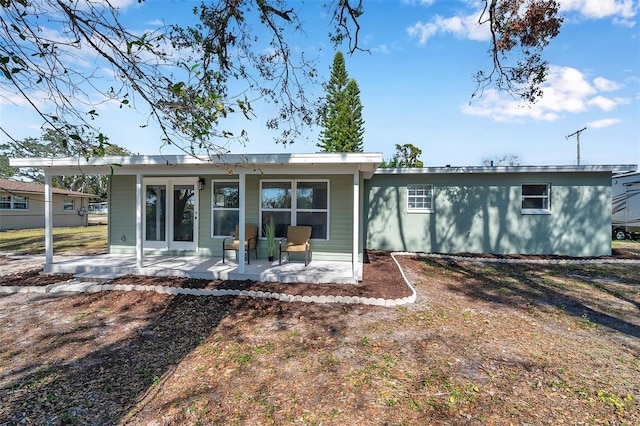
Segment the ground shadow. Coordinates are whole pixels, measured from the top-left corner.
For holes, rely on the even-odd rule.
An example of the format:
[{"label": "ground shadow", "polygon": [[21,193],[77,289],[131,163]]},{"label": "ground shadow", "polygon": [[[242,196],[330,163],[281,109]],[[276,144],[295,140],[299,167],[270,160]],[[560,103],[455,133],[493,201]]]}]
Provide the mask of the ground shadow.
[{"label": "ground shadow", "polygon": [[[29,302],[56,303],[61,299],[74,301],[68,315],[76,316],[64,326],[51,328],[47,333],[40,333],[36,342],[26,349],[10,342],[1,354],[8,360],[20,354],[11,351],[28,350],[34,361],[22,364],[1,377],[0,398],[0,424],[19,424],[26,421],[35,424],[59,425],[64,424],[94,424],[98,425],[119,424],[134,414],[147,395],[156,391],[185,357],[214,334],[218,333],[221,322],[225,317],[271,315],[280,329],[285,329],[292,324],[288,319],[293,310],[302,308],[289,304],[283,307],[280,302],[269,300],[257,300],[241,297],[202,297],[183,295],[172,296],[156,294],[152,292],[105,292],[101,293],[59,296],[47,295],[33,296]],[[51,358],[43,354],[87,345],[96,347],[75,359],[72,353],[59,364],[44,364],[39,360]],[[133,327],[136,331],[106,345],[100,343],[117,327]],[[332,335],[341,335],[348,326],[337,316],[329,331]],[[243,336],[231,333],[224,338],[241,341]],[[141,311],[136,304],[147,304],[147,309]],[[90,319],[103,313],[99,319]]]},{"label": "ground shadow", "polygon": [[[533,307],[546,308],[557,308],[566,314],[578,319],[586,324],[597,324],[640,340],[640,326],[624,319],[620,316],[616,316],[615,309],[608,312],[595,307],[596,292],[600,291],[617,298],[620,302],[629,304],[637,309],[639,303],[631,299],[619,291],[613,291],[609,288],[603,289],[603,283],[597,284],[597,280],[592,277],[579,275],[573,277],[593,289],[589,297],[584,299],[573,296],[569,291],[570,287],[563,284],[557,284],[547,278],[559,267],[550,265],[542,273],[540,265],[519,264],[511,265],[487,264],[478,268],[467,266],[462,262],[443,259],[421,259],[426,264],[445,269],[455,273],[464,275],[463,285],[448,285],[450,290],[470,297],[527,311]],[[620,280],[628,285],[637,286],[636,282]]]},{"label": "ground shadow", "polygon": [[191,296],[166,296],[166,303],[152,303],[142,326],[131,336],[104,346],[98,341],[111,331],[114,321],[135,326],[144,319],[128,314],[134,310],[133,303],[144,303],[138,292],[129,292],[131,304],[121,304],[116,312],[110,312],[101,320],[85,321],[82,315],[89,317],[94,309],[109,309],[109,298],[120,292],[66,296],[76,298],[80,312],[74,319],[71,327],[60,327],[40,336],[29,349],[36,361],[40,352],[61,350],[64,346],[91,345],[94,341],[96,349],[77,359],[72,359],[59,365],[49,365],[36,362],[14,371],[2,380],[7,384],[0,389],[0,399],[4,401],[0,424],[18,424],[27,419],[36,424],[82,424],[84,419],[92,419],[93,424],[112,424],[133,408],[139,397],[155,384],[216,327],[230,303],[231,298],[198,298]]}]

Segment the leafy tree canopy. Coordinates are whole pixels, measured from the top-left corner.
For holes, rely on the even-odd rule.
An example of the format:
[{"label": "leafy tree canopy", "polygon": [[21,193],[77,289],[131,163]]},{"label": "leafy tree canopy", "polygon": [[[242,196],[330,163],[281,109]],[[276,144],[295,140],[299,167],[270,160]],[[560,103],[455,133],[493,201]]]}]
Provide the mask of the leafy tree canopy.
[{"label": "leafy tree canopy", "polygon": [[[102,103],[115,103],[122,108],[135,107],[150,114],[141,127],[155,121],[161,128],[164,144],[173,144],[187,153],[222,154],[229,139],[246,140],[247,133],[234,134],[224,128],[224,119],[231,114],[243,114],[248,120],[254,117],[253,104],[260,100],[276,105],[277,115],[267,120],[268,127],[279,130],[278,141],[287,145],[300,137],[303,128],[314,124],[318,106],[304,89],[316,84],[315,60],[295,51],[287,42],[289,34],[304,31],[296,1],[276,0],[216,0],[200,4],[192,9],[200,21],[192,27],[162,27],[141,34],[122,26],[117,9],[109,1],[0,0],[0,96],[20,98],[41,116],[45,128],[51,128],[64,139],[98,146],[99,153],[107,139],[93,124]],[[533,102],[541,96],[540,85],[547,75],[547,65],[541,56],[542,50],[558,32],[561,24],[557,0],[483,0],[485,7],[478,22],[490,26],[492,37],[489,51],[493,59],[493,70],[476,74],[478,86],[475,96],[491,85]],[[365,9],[362,0],[337,0],[326,5],[332,30],[328,37],[337,46],[346,42],[350,54],[360,50],[360,22]],[[89,54],[96,58],[93,72],[79,72],[73,65]],[[0,127],[5,136],[12,138],[5,127]]]},{"label": "leafy tree canopy", "polygon": [[422,150],[410,143],[402,144],[395,144],[396,152],[392,158],[384,161],[380,166],[382,168],[392,168],[415,167],[423,167],[423,162],[418,157],[422,154]]},{"label": "leafy tree canopy", "polygon": [[[40,169],[8,167],[8,158],[33,157],[53,158],[60,157],[74,157],[79,156],[86,157],[94,155],[107,156],[123,156],[132,154],[128,150],[114,144],[95,141],[96,136],[89,134],[83,135],[88,144],[78,140],[67,141],[55,129],[47,129],[39,139],[33,138],[27,138],[21,141],[11,141],[0,145],[0,172],[2,177],[39,183],[44,183],[44,172]],[[73,175],[75,176],[52,176],[52,186],[66,189],[94,194],[101,199],[107,199],[107,176]],[[101,146],[102,150],[96,151],[95,146]],[[87,150],[88,145],[93,149]]]}]

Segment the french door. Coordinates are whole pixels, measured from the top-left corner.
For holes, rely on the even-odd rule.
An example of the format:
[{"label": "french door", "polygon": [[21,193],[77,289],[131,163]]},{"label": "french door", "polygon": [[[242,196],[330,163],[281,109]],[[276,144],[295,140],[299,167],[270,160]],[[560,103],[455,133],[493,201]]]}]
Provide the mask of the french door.
[{"label": "french door", "polygon": [[197,250],[198,224],[198,207],[197,178],[154,178],[144,180],[145,209],[144,214],[144,248],[186,250]]}]

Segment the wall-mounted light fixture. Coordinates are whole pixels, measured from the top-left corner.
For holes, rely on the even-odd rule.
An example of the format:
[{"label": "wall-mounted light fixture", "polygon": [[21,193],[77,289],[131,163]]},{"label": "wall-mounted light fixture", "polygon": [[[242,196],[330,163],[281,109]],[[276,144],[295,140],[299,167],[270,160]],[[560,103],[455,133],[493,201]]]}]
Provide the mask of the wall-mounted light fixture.
[{"label": "wall-mounted light fixture", "polygon": [[199,178],[198,181],[198,189],[203,191],[205,183],[205,179],[203,178]]}]

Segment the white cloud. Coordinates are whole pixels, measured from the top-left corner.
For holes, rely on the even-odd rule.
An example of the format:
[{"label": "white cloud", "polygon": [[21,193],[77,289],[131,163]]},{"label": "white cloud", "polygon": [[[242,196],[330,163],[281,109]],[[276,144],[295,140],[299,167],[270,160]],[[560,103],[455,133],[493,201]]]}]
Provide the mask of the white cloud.
[{"label": "white cloud", "polygon": [[50,100],[51,94],[42,90],[30,93],[28,99],[19,94],[12,91],[4,87],[0,87],[0,105],[3,105],[19,107],[32,108],[32,103],[40,109],[45,109],[51,106]]},{"label": "white cloud", "polygon": [[377,53],[386,54],[384,55],[390,54],[391,51],[388,45],[384,44],[381,44],[376,47],[372,49],[372,51]]},{"label": "white cloud", "polygon": [[610,126],[616,124],[620,122],[620,120],[615,118],[610,118],[608,119],[603,119],[587,123],[586,126],[589,128],[602,128]]},{"label": "white cloud", "polygon": [[137,0],[77,0],[73,6],[82,11],[87,11],[91,9],[106,9],[110,7],[117,10],[121,12],[131,7],[140,7],[140,2]]},{"label": "white cloud", "polygon": [[478,12],[473,14],[464,16],[459,16],[443,19],[438,17],[437,22],[444,32],[449,32],[461,37],[479,41],[489,40],[490,36],[489,25],[481,25],[477,22],[481,12]]},{"label": "white cloud", "polygon": [[594,84],[598,90],[603,91],[614,91],[620,89],[622,86],[619,84],[610,80],[600,77],[598,77],[593,80]]},{"label": "white cloud", "polygon": [[547,80],[542,87],[544,95],[538,102],[532,105],[527,105],[493,89],[485,92],[482,98],[470,105],[462,106],[462,112],[469,115],[477,115],[489,117],[496,121],[519,121],[527,119],[532,119],[536,121],[555,121],[567,113],[580,113],[594,107],[608,112],[620,105],[630,103],[630,98],[610,98],[600,95],[599,92],[611,90],[615,83],[601,77],[594,79],[593,85],[589,82],[584,74],[577,69],[569,67],[551,66],[549,72]]},{"label": "white cloud", "polygon": [[153,20],[146,22],[146,25],[150,27],[161,27],[165,25],[165,23],[164,21],[159,19],[154,19],[156,20]]},{"label": "white cloud", "polygon": [[138,0],[103,0],[99,1],[91,0],[86,0],[78,2],[78,6],[88,9],[89,7],[88,3],[96,4],[97,3],[101,3],[105,6],[109,5],[113,7],[114,9],[118,9],[123,10],[128,8],[133,5],[134,6],[138,4]]},{"label": "white cloud", "polygon": [[637,10],[633,0],[561,0],[561,12],[565,13],[571,11],[577,12],[584,17],[588,19],[594,19],[613,18],[615,23],[633,27],[634,22],[630,21],[636,16]]},{"label": "white cloud", "polygon": [[458,37],[478,41],[490,40],[490,33],[488,25],[479,25],[478,20],[481,11],[467,15],[460,15],[447,18],[437,15],[429,22],[425,23],[420,21],[406,29],[409,36],[418,38],[420,46],[426,44],[429,39],[439,33],[452,34]]},{"label": "white cloud", "polygon": [[619,105],[631,103],[629,98],[609,98],[602,96],[597,96],[588,100],[587,104],[590,106],[595,106],[605,111],[610,111],[614,109]]},{"label": "white cloud", "polygon": [[635,21],[629,19],[625,19],[615,18],[613,20],[614,24],[631,28],[635,26]]},{"label": "white cloud", "polygon": [[419,39],[418,43],[423,46],[428,40],[430,38],[438,32],[438,27],[432,23],[428,23],[418,22],[415,24],[407,28],[407,32],[409,36],[413,37],[417,37]]},{"label": "white cloud", "polygon": [[607,98],[603,96],[597,96],[587,101],[587,104],[591,106],[595,106],[605,111],[610,111],[616,107],[616,103],[613,99]]},{"label": "white cloud", "polygon": [[436,0],[402,0],[402,3],[412,5],[418,3],[423,6],[431,6],[434,2]]}]

